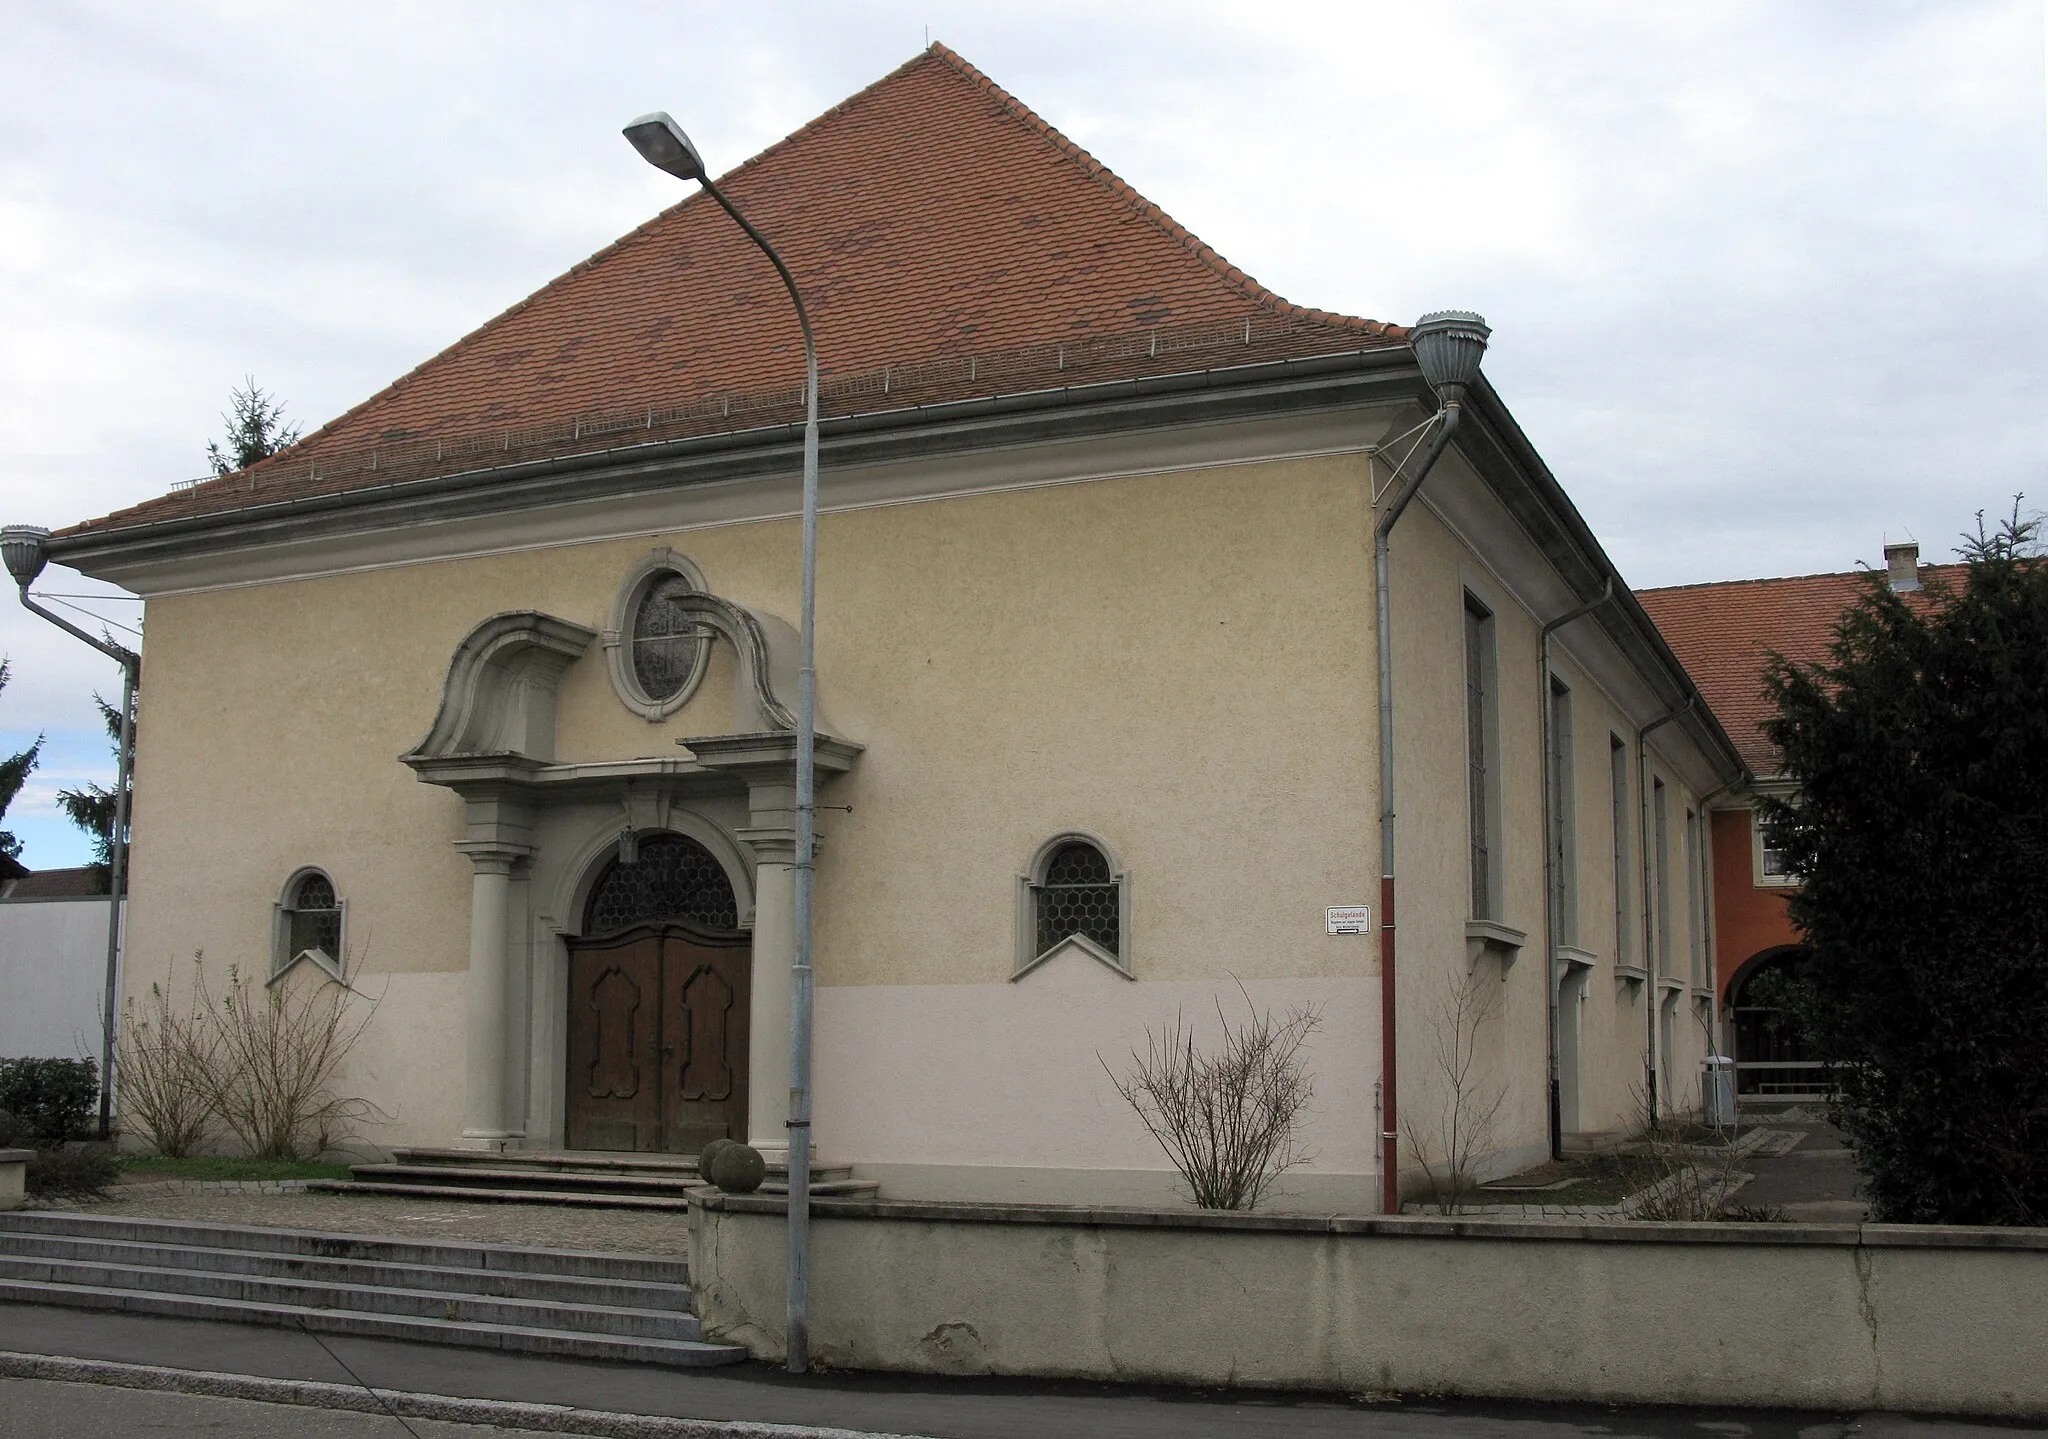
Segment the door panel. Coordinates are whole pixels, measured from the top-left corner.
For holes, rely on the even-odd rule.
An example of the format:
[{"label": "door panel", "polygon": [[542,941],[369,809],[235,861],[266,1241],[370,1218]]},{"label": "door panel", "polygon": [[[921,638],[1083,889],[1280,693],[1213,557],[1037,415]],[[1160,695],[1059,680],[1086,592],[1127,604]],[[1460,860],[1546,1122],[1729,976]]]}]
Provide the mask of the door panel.
[{"label": "door panel", "polygon": [[664,922],[570,945],[565,1142],[572,1149],[694,1153],[713,1138],[746,1139],[750,945],[747,936],[707,934]]},{"label": "door panel", "polygon": [[672,929],[664,938],[663,1040],[663,1147],[674,1152],[694,1152],[714,1138],[746,1139],[746,1081],[748,1059],[750,952],[744,939],[732,944]]},{"label": "door panel", "polygon": [[635,1150],[657,1148],[660,1135],[659,999],[661,992],[661,938],[644,935],[576,949],[570,955],[570,1015],[566,1140],[570,1148]]}]

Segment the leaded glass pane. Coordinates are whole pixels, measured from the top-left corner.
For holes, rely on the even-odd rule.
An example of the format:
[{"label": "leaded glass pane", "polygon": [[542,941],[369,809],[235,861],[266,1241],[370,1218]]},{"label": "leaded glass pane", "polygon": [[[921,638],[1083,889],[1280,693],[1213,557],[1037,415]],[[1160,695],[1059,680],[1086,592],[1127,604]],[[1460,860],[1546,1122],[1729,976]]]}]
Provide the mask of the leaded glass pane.
[{"label": "leaded glass pane", "polygon": [[339,960],[341,945],[341,915],[339,909],[297,910],[291,912],[291,926],[290,955],[294,957],[309,950],[318,950],[329,958]]},{"label": "leaded glass pane", "polygon": [[695,620],[683,610],[680,601],[694,593],[688,579],[672,571],[659,576],[645,591],[634,612],[631,641],[633,670],[636,681],[650,700],[663,701],[682,691],[697,666],[704,641]]},{"label": "leaded glass pane", "polygon": [[1119,954],[1120,906],[1117,885],[1113,882],[1107,859],[1095,846],[1073,840],[1056,850],[1046,865],[1044,882],[1034,887],[1037,910],[1037,949],[1041,955],[1072,935],[1084,935],[1112,955]]},{"label": "leaded glass pane", "polygon": [[294,909],[307,910],[335,909],[337,904],[332,882],[323,875],[315,873],[305,876],[299,883],[293,903]]},{"label": "leaded glass pane", "polygon": [[668,919],[682,920],[707,930],[732,931],[738,927],[736,898],[722,865],[699,843],[680,834],[649,835],[639,840],[637,861],[630,865],[614,861],[600,877],[589,901],[586,933],[609,933],[639,923]]}]

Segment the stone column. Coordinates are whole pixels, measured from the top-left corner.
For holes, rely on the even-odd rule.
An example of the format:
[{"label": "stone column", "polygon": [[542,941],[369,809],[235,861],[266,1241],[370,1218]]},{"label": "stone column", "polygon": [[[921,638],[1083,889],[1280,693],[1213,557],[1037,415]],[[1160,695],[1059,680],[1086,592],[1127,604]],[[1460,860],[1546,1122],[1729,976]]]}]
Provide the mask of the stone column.
[{"label": "stone column", "polygon": [[787,1165],[790,1067],[790,1010],[795,942],[794,903],[795,808],[793,782],[757,781],[749,784],[750,826],[737,832],[756,856],[755,918],[752,930],[748,1102],[748,1143],[762,1153],[772,1167]]},{"label": "stone column", "polygon": [[531,847],[492,841],[467,841],[456,844],[473,862],[472,913],[467,988],[468,994],[465,1122],[460,1141],[464,1147],[503,1150],[510,1140],[523,1137],[522,1117],[511,1113],[508,1061],[511,982],[509,950],[509,906],[514,868],[531,854]]}]

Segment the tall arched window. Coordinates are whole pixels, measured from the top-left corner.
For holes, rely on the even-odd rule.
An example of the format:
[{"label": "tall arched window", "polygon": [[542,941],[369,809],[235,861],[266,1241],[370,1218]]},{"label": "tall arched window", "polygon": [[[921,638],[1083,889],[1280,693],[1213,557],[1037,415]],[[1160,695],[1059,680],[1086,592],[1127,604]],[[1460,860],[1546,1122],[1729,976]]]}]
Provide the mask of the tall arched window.
[{"label": "tall arched window", "polygon": [[683,834],[661,833],[639,837],[634,862],[612,861],[593,886],[586,910],[585,935],[605,934],[655,920],[679,920],[713,932],[734,932],[739,928],[738,906],[732,884],[719,860],[699,842]]},{"label": "tall arched window", "polygon": [[310,960],[339,978],[345,963],[345,902],[338,895],[331,877],[317,869],[304,869],[291,877],[277,906],[272,965],[272,977],[280,975],[301,959]]},{"label": "tall arched window", "polygon": [[1064,948],[1076,948],[1130,978],[1129,875],[1117,870],[1104,844],[1089,835],[1072,833],[1060,835],[1042,845],[1026,874],[1020,876],[1017,961],[1013,978],[1021,977]]}]

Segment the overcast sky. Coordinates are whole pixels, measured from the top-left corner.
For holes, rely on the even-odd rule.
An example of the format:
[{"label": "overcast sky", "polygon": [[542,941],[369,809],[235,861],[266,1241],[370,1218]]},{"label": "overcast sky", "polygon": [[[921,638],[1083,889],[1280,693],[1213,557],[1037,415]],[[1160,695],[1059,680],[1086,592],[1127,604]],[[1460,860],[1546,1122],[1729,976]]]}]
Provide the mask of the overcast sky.
[{"label": "overcast sky", "polygon": [[[673,111],[718,169],[735,164],[917,52],[930,29],[1262,282],[1301,303],[1402,322],[1432,308],[1478,308],[1496,328],[1486,371],[1634,585],[1847,569],[1908,534],[1940,558],[1977,511],[2048,496],[2048,121],[2042,0],[1383,3],[750,3],[208,3],[0,0],[0,519],[60,526],[148,497],[200,472],[231,387],[251,373],[307,428],[334,416],[678,197],[618,136],[619,125],[649,108]],[[9,602],[0,606],[0,645],[14,671],[0,705],[0,747],[49,733],[44,765],[6,818],[36,868],[83,861],[84,843],[50,808],[56,788],[111,771],[89,701],[118,671]],[[66,595],[99,588],[53,569],[39,588]],[[138,604],[88,603],[131,623]]]}]

